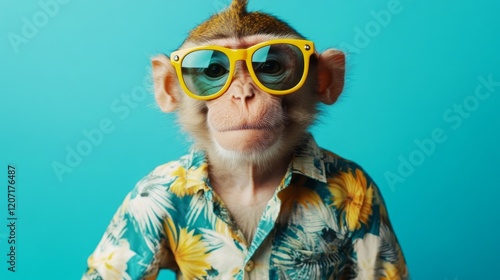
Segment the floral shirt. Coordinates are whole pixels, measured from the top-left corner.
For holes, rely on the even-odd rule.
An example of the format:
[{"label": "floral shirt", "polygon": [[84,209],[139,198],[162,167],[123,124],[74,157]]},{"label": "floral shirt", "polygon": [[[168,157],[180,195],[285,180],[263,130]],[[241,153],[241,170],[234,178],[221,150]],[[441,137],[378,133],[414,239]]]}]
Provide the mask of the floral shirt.
[{"label": "floral shirt", "polygon": [[102,239],[88,261],[88,269],[82,279],[156,279],[160,267],[174,269],[182,279],[371,279],[409,279],[404,257],[388,218],[387,211],[379,190],[367,174],[356,164],[318,147],[311,136],[305,143],[298,148],[284,178],[265,208],[252,242],[248,244],[222,201],[212,189],[208,178],[207,163],[204,153],[196,150],[178,160],[159,166],[137,184],[127,196],[113,218]]}]

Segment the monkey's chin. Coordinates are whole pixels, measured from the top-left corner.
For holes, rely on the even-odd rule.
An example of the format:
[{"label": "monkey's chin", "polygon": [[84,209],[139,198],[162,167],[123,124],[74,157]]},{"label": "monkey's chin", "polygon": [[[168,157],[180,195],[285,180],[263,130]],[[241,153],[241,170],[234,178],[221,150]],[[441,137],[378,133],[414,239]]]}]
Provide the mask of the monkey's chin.
[{"label": "monkey's chin", "polygon": [[282,129],[273,130],[267,129],[242,129],[240,130],[235,130],[219,132],[215,132],[212,134],[218,154],[223,158],[233,160],[238,160],[251,161],[257,164],[267,162],[274,156],[279,153],[282,139],[281,135]]}]

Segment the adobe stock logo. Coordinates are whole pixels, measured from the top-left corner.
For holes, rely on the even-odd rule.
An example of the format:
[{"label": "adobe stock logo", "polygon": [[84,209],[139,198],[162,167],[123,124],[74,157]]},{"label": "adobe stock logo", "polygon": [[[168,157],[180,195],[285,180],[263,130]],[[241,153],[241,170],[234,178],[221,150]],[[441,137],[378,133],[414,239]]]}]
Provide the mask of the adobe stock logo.
[{"label": "adobe stock logo", "polygon": [[[417,167],[421,166],[427,159],[434,154],[440,144],[444,143],[449,139],[445,129],[441,127],[436,127],[430,132],[430,137],[422,139],[415,139],[414,142],[416,148],[406,155],[399,155],[398,158],[399,163],[396,172],[386,171],[384,174],[386,181],[392,191],[395,191],[395,185],[403,182],[416,171]],[[500,82],[493,81],[493,75],[489,74],[486,78],[482,76],[477,77],[479,82],[476,87],[474,93],[467,96],[459,103],[454,104],[444,112],[442,116],[445,123],[449,125],[452,130],[456,130],[460,128],[465,120],[471,117],[473,113],[479,109],[481,102],[488,100],[500,87]]]},{"label": "adobe stock logo", "polygon": [[36,12],[29,18],[25,16],[21,17],[22,25],[20,31],[20,33],[10,32],[7,34],[7,38],[11,46],[15,53],[19,53],[21,44],[22,45],[28,44],[30,39],[33,39],[39,32],[43,28],[49,23],[50,19],[55,17],[59,13],[61,6],[68,4],[71,0],[41,0],[37,3],[40,9]]}]

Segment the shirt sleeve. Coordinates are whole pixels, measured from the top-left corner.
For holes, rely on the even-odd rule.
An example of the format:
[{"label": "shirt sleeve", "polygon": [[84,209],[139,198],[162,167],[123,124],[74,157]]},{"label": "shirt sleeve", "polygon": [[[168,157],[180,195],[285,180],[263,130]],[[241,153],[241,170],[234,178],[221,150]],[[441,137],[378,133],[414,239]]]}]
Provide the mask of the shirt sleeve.
[{"label": "shirt sleeve", "polygon": [[167,206],[164,198],[165,192],[160,185],[149,184],[143,180],[139,182],[135,189],[128,194],[112,219],[96,249],[87,260],[88,268],[81,280],[114,279],[156,279],[160,266],[164,267],[168,264],[174,263],[172,254],[167,247],[163,228],[164,212]]},{"label": "shirt sleeve", "polygon": [[345,175],[342,182],[346,189],[346,196],[342,206],[345,213],[343,217],[343,223],[347,229],[351,244],[349,252],[349,268],[348,279],[370,280],[375,279],[380,280],[384,279],[399,280],[409,279],[409,274],[404,256],[389,219],[384,201],[378,188],[368,175],[357,165],[352,171]]},{"label": "shirt sleeve", "polygon": [[353,251],[352,261],[354,265],[355,279],[365,280],[370,279],[395,279],[402,280],[409,279],[409,275],[405,259],[401,248],[390,222],[384,201],[379,190],[368,175],[361,168],[355,171],[356,178],[363,177],[365,179],[358,182],[364,182],[366,186],[361,186],[363,189],[363,197],[360,201],[360,210],[357,217],[358,225],[352,233]]}]

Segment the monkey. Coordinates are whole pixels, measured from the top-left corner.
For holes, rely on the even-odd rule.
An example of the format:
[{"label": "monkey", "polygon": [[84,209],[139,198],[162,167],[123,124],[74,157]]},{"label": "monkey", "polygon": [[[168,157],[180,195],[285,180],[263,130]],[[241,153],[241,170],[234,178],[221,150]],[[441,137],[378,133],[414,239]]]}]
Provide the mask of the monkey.
[{"label": "monkey", "polygon": [[173,269],[181,279],[408,279],[409,275],[403,253],[390,222],[380,190],[366,172],[357,164],[318,146],[308,129],[315,122],[322,104],[331,105],[336,102],[344,88],[345,54],[332,48],[318,54],[314,44],[285,22],[265,12],[248,12],[246,0],[233,0],[229,7],[206,20],[193,29],[179,48],[169,56],[161,54],[151,59],[155,98],[160,109],[167,113],[175,112],[180,126],[192,139],[193,147],[188,155],[157,167],[134,187],[115,214],[102,239],[88,260],[88,268],[82,279],[156,279],[160,269]]}]

